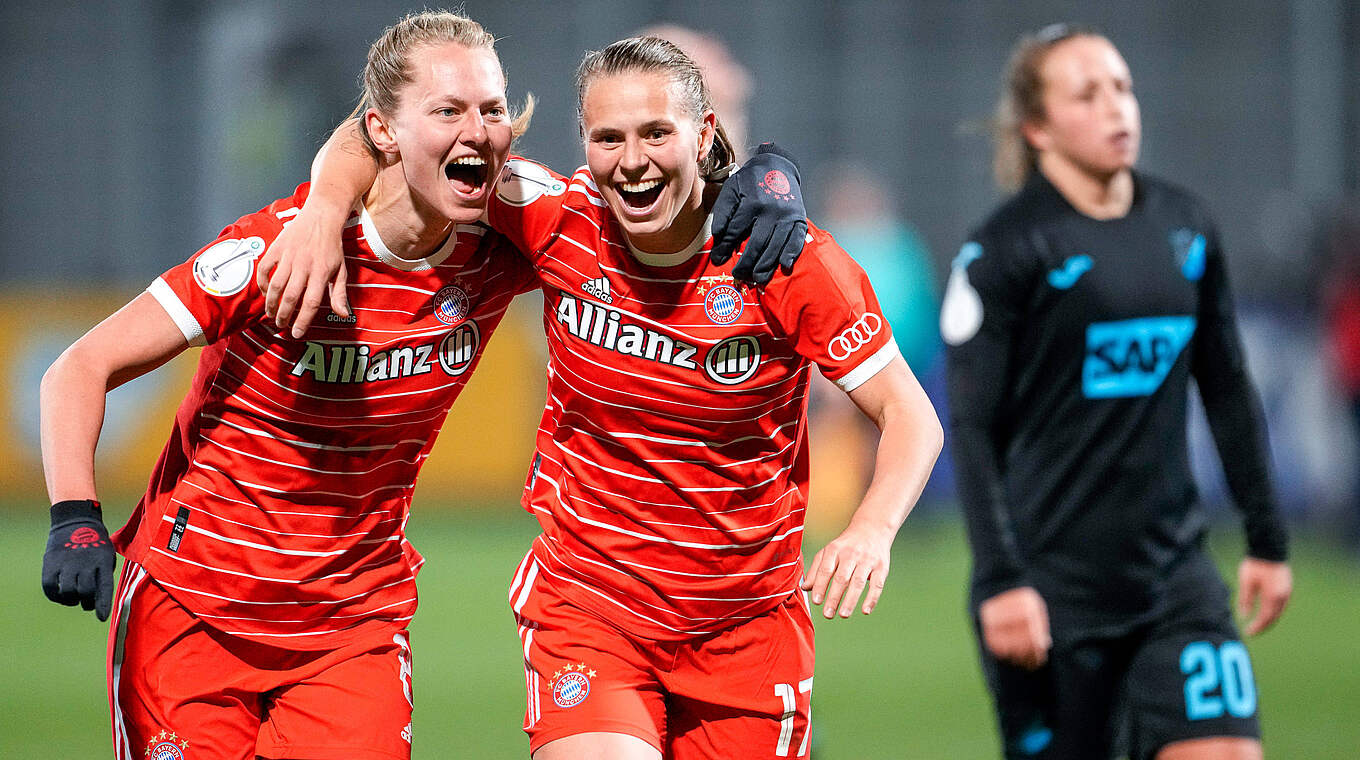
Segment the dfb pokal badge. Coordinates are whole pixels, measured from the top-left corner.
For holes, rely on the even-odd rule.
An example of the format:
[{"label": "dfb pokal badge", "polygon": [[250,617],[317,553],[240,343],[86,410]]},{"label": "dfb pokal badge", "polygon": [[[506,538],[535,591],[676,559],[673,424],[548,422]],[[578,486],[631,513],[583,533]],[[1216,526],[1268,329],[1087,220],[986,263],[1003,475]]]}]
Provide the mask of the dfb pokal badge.
[{"label": "dfb pokal badge", "polygon": [[144,753],[146,760],[185,760],[188,742],[172,732],[162,731],[149,740]]},{"label": "dfb pokal badge", "polygon": [[584,701],[589,696],[591,685],[591,678],[596,675],[596,671],[590,668],[584,663],[568,665],[554,673],[551,681],[553,700],[556,705],[562,708],[574,707]]}]

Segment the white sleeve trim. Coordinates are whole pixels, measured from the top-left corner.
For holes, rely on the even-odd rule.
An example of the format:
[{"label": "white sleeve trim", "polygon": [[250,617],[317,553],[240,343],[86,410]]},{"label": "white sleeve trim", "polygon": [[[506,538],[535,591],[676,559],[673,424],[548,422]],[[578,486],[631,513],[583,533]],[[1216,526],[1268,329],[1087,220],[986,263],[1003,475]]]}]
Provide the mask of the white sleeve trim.
[{"label": "white sleeve trim", "polygon": [[863,361],[849,372],[833,382],[843,391],[849,393],[870,379],[897,357],[902,356],[894,338],[890,341]]},{"label": "white sleeve trim", "polygon": [[164,308],[191,346],[203,346],[207,344],[202,327],[178,296],[163,278],[159,277],[146,289],[160,304]]}]

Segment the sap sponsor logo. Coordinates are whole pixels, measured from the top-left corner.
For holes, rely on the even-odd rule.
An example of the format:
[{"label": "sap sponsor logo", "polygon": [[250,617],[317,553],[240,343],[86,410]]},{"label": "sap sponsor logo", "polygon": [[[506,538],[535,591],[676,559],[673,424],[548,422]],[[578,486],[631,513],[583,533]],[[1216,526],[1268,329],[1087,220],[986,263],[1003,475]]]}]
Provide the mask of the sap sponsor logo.
[{"label": "sap sponsor logo", "polygon": [[432,307],[434,315],[443,323],[449,325],[454,325],[466,318],[470,310],[470,304],[469,299],[464,289],[455,284],[446,286],[437,291],[432,300]]},{"label": "sap sponsor logo", "polygon": [[829,342],[827,348],[829,356],[836,361],[843,361],[870,343],[873,337],[879,333],[883,326],[883,320],[879,315],[873,312],[867,312],[854,323],[840,333]]},{"label": "sap sponsor logo", "polygon": [[188,742],[174,733],[163,730],[148,741],[145,750],[144,755],[147,760],[185,760],[185,751],[188,747]]},{"label": "sap sponsor logo", "polygon": [[1067,258],[1062,266],[1049,271],[1047,278],[1048,283],[1056,289],[1067,290],[1074,286],[1081,276],[1092,268],[1093,262],[1089,255],[1082,254]]},{"label": "sap sponsor logo", "polygon": [[438,368],[450,376],[456,377],[465,373],[473,363],[480,347],[480,333],[475,320],[468,320],[450,332],[437,344],[429,343],[397,347],[373,353],[368,345],[336,344],[308,341],[301,357],[290,370],[294,376],[310,376],[315,382],[345,384],[376,382],[427,374]]},{"label": "sap sponsor logo", "polygon": [[759,368],[761,357],[759,341],[753,336],[738,336],[726,339],[711,348],[706,356],[704,365],[707,375],[716,382],[725,385],[735,385],[750,379]]},{"label": "sap sponsor logo", "polygon": [[192,268],[194,279],[201,289],[212,295],[223,297],[234,295],[242,291],[252,280],[255,259],[265,251],[265,243],[259,236],[242,239],[232,239],[221,241],[207,248],[195,258]]},{"label": "sap sponsor logo", "polygon": [[984,254],[980,243],[969,241],[963,245],[952,263],[940,316],[940,329],[942,338],[948,345],[957,346],[967,342],[978,333],[983,321],[983,304],[977,291],[971,284],[967,271],[968,266]]},{"label": "sap sponsor logo", "polygon": [[1160,387],[1184,349],[1192,338],[1196,327],[1196,318],[1191,316],[1163,316],[1087,325],[1086,350],[1082,374],[1083,396],[1093,399],[1124,398],[1150,395]]},{"label": "sap sponsor logo", "polygon": [[1207,241],[1204,235],[1193,230],[1181,227],[1170,234],[1170,241],[1177,264],[1185,278],[1192,282],[1197,282],[1202,278],[1206,268],[1207,250]]},{"label": "sap sponsor logo", "polygon": [[563,293],[556,309],[557,320],[575,337],[592,344],[614,352],[687,369],[698,369],[694,358],[697,347],[651,329],[621,321],[620,312],[598,306],[591,302]]},{"label": "sap sponsor logo", "polygon": [[506,203],[515,206],[526,206],[545,196],[559,196],[566,192],[568,184],[537,164],[519,159],[509,159],[503,169],[496,187],[497,197]]},{"label": "sap sponsor logo", "polygon": [[603,275],[599,277],[588,281],[581,286],[583,291],[605,303],[612,304],[613,298],[609,281],[607,277]]},{"label": "sap sponsor logo", "polygon": [[582,662],[577,664],[570,664],[555,672],[550,680],[554,703],[561,708],[571,708],[581,703],[589,696],[591,688],[591,681],[598,673]]}]

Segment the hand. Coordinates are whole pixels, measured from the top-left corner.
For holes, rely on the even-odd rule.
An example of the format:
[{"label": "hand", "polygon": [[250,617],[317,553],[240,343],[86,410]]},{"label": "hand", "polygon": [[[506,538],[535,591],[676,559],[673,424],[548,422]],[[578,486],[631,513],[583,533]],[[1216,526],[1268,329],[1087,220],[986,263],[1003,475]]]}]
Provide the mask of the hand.
[{"label": "hand", "polygon": [[[1274,624],[1282,614],[1292,592],[1292,571],[1288,564],[1246,557],[1238,567],[1238,611],[1244,619],[1251,617],[1246,627],[1246,635],[1251,636],[1259,634]],[[1256,614],[1251,618],[1254,609]]]},{"label": "hand", "polygon": [[256,283],[265,293],[265,315],[275,319],[275,325],[281,329],[291,325],[292,338],[301,338],[319,310],[322,300],[322,291],[328,289],[331,309],[341,316],[350,316],[346,293],[346,270],[341,239],[344,218],[335,226],[333,216],[328,219],[321,211],[309,211],[305,205],[257,261]]},{"label": "hand", "polygon": [[1032,587],[1025,586],[1008,590],[991,597],[981,604],[979,614],[985,647],[998,659],[1031,670],[1037,669],[1046,663],[1052,643],[1050,625],[1045,602],[1039,593]]},{"label": "hand", "polygon": [[713,207],[713,244],[709,260],[716,265],[725,264],[744,239],[748,242],[732,273],[736,279],[762,286],[770,281],[778,265],[787,276],[801,253],[807,234],[806,212],[801,195],[799,171],[793,157],[772,143],[763,143],[742,167],[725,181]]},{"label": "hand", "polygon": [[63,501],[51,507],[52,523],[42,565],[42,587],[47,597],[54,602],[69,606],[80,604],[84,610],[94,610],[99,621],[107,621],[111,611],[114,581],[115,552],[104,524],[98,501]]},{"label": "hand", "polygon": [[813,604],[823,604],[823,616],[829,620],[838,612],[841,618],[849,618],[861,594],[867,588],[861,611],[866,615],[872,612],[882,593],[889,572],[891,544],[896,531],[883,531],[859,527],[853,524],[815,555],[802,584],[803,591],[810,591]]}]

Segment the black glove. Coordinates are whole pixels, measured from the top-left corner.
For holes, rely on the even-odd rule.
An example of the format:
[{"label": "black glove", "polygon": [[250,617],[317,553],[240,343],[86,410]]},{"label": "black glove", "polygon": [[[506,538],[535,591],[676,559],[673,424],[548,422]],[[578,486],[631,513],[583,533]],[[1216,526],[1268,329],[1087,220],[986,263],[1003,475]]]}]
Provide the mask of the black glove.
[{"label": "black glove", "polygon": [[791,156],[773,143],[763,143],[743,166],[725,181],[713,207],[713,244],[709,258],[714,265],[725,264],[743,240],[749,240],[732,273],[736,279],[762,286],[770,281],[777,265],[788,275],[802,251],[807,232],[806,210],[802,199],[798,166]]},{"label": "black glove", "polygon": [[99,621],[106,621],[110,617],[114,583],[115,551],[103,522],[99,503],[91,500],[62,501],[51,507],[51,527],[42,566],[42,586],[47,597],[54,602],[69,606],[80,604],[84,610],[94,610]]}]

